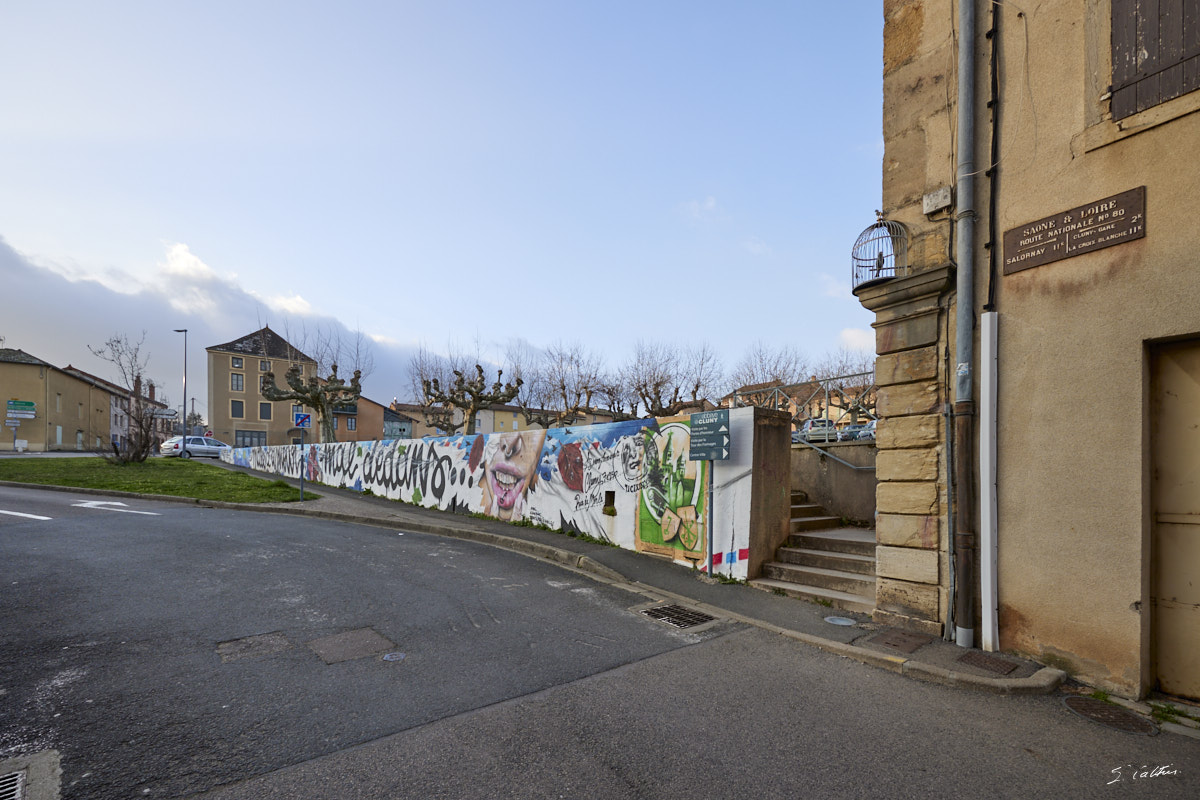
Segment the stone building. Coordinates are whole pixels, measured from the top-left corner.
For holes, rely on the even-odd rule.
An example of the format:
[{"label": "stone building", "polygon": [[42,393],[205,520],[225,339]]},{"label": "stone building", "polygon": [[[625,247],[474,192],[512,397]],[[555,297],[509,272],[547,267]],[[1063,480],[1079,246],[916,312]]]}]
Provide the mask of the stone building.
[{"label": "stone building", "polygon": [[1141,696],[1153,690],[1200,699],[1200,456],[1200,288],[1193,203],[1200,194],[1200,171],[1190,154],[1200,137],[1200,1],[1048,0],[1025,9],[981,0],[885,0],[883,210],[872,250],[856,245],[856,295],[876,316],[878,407],[877,618],[982,647],[1026,654],[1120,695]]}]

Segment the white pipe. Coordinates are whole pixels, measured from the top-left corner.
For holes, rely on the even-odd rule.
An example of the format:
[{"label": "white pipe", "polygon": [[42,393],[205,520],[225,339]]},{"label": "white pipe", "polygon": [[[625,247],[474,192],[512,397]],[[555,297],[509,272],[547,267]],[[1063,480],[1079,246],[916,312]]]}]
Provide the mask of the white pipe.
[{"label": "white pipe", "polygon": [[979,439],[980,501],[981,614],[982,620],[982,649],[991,652],[998,651],[998,610],[997,561],[998,557],[997,490],[998,313],[985,311],[981,316],[981,344],[980,375],[981,385]]}]

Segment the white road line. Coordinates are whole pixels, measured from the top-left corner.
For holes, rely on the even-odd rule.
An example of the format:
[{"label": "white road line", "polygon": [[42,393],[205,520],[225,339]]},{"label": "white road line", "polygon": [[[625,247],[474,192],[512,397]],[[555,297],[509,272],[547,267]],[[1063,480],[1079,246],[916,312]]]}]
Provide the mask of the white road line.
[{"label": "white road line", "polygon": [[2,514],[19,517],[37,520],[51,520],[51,517],[37,515],[19,512],[0,510],[0,514]]},{"label": "white road line", "polygon": [[117,508],[112,506],[125,506],[126,504],[116,501],[88,501],[86,502],[73,504],[73,507],[91,508],[95,509],[137,514],[158,516],[162,514],[154,512],[137,511],[126,508]]}]

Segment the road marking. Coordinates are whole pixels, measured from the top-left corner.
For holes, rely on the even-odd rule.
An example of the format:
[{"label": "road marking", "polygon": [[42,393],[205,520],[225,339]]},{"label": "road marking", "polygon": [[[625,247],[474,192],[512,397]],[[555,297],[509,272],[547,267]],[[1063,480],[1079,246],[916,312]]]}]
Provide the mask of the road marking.
[{"label": "road marking", "polygon": [[162,514],[154,512],[148,512],[132,510],[127,508],[116,508],[111,506],[126,506],[126,504],[116,501],[88,501],[86,502],[73,504],[74,507],[90,508],[128,513],[157,516]]},{"label": "road marking", "polygon": [[39,520],[51,520],[51,517],[37,515],[19,512],[0,510],[0,514],[8,515],[25,518]]}]

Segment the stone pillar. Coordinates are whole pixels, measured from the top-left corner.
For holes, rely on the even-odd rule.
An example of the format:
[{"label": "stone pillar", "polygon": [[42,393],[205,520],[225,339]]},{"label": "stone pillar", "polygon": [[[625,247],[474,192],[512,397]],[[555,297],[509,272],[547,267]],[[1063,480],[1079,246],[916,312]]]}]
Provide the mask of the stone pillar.
[{"label": "stone pillar", "polygon": [[954,267],[945,265],[859,288],[855,293],[866,308],[875,311],[877,404],[877,548],[876,621],[940,636],[945,621],[948,598],[946,541],[948,528],[944,409],[949,378],[944,353],[950,344],[949,309],[945,294],[954,286]]}]

